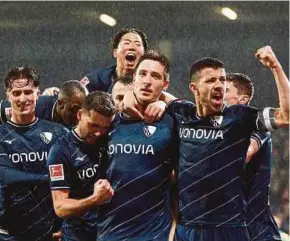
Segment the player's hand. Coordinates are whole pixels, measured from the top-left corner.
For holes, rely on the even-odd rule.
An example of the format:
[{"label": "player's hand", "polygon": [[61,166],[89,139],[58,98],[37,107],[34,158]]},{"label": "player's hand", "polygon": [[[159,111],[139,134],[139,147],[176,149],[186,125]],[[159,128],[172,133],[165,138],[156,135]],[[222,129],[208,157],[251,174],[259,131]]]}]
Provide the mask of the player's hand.
[{"label": "player's hand", "polygon": [[258,58],[263,65],[270,68],[275,68],[280,67],[280,64],[273,51],[271,47],[272,46],[266,46],[257,50],[255,54],[255,57]]},{"label": "player's hand", "polygon": [[114,191],[112,187],[109,182],[105,179],[99,179],[94,185],[94,191],[93,195],[96,199],[96,203],[97,205],[101,205],[105,203],[104,202],[110,199],[114,195]]},{"label": "player's hand", "polygon": [[158,120],[160,120],[164,113],[166,109],[166,103],[163,101],[157,101],[148,105],[145,110],[144,114],[144,118],[147,123],[152,123]]},{"label": "player's hand", "polygon": [[45,89],[42,94],[42,95],[49,96],[53,96],[58,94],[60,90],[58,87],[51,87],[46,89]]},{"label": "player's hand", "polygon": [[59,231],[52,234],[52,240],[55,241],[61,241],[62,234],[61,231]]},{"label": "player's hand", "polygon": [[252,157],[256,155],[256,154],[259,150],[259,145],[256,139],[252,138],[250,140],[250,144],[247,151],[246,158],[246,163],[248,163],[252,158]]},{"label": "player's hand", "polygon": [[133,91],[127,91],[124,96],[123,100],[121,103],[121,109],[120,111],[125,113],[131,116],[136,117],[137,117],[143,120],[144,118],[144,117],[141,112],[139,108],[138,102],[135,97]]}]

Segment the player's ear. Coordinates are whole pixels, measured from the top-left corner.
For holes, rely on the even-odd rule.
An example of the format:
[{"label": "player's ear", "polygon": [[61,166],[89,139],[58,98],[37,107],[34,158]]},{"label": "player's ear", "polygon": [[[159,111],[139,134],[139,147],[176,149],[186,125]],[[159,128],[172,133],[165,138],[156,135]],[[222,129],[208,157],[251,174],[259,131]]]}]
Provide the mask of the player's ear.
[{"label": "player's ear", "polygon": [[240,104],[247,105],[250,99],[248,95],[241,95],[238,99],[238,103]]},{"label": "player's ear", "polygon": [[113,57],[116,58],[117,58],[117,48],[113,49]]},{"label": "player's ear", "polygon": [[60,109],[64,109],[64,101],[60,99],[58,99],[57,104],[59,108]]},{"label": "player's ear", "polygon": [[169,80],[165,80],[163,86],[163,90],[167,90],[167,89],[169,86]]},{"label": "player's ear", "polygon": [[77,119],[79,122],[83,113],[83,110],[81,109],[79,109],[77,113]]},{"label": "player's ear", "polygon": [[197,94],[198,92],[198,88],[196,83],[192,82],[189,84],[189,88],[190,90],[193,94]]},{"label": "player's ear", "polygon": [[41,92],[38,88],[37,92],[37,96],[36,100],[38,100],[41,94]]},{"label": "player's ear", "polygon": [[8,89],[6,92],[6,99],[10,102],[11,102],[10,99],[10,95]]}]

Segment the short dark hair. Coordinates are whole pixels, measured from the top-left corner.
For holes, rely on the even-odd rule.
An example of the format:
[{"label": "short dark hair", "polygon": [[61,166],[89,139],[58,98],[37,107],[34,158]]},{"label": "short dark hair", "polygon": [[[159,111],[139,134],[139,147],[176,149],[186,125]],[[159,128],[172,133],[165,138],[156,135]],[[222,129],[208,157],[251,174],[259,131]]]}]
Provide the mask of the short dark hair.
[{"label": "short dark hair", "polygon": [[115,81],[114,80],[113,89],[116,83],[120,83],[124,85],[125,86],[133,84],[133,76],[131,75],[127,75],[123,76],[117,77]]},{"label": "short dark hair", "polygon": [[82,106],[82,109],[89,112],[90,111],[92,110],[100,114],[101,115],[108,117],[112,117],[117,111],[115,107],[109,94],[101,91],[93,91],[88,94],[85,99]]},{"label": "short dark hair", "polygon": [[26,79],[28,80],[27,84],[29,84],[31,82],[32,82],[34,87],[39,87],[40,82],[39,79],[40,78],[38,74],[35,69],[31,68],[27,66],[23,65],[24,66],[20,66],[10,69],[4,81],[4,86],[5,90],[8,90],[13,88],[13,82],[17,79]]},{"label": "short dark hair", "polygon": [[198,72],[205,68],[212,68],[214,69],[223,68],[225,67],[223,62],[217,59],[209,57],[207,57],[200,59],[193,63],[190,70],[190,81],[194,81],[192,80],[195,79]]},{"label": "short dark hair", "polygon": [[155,50],[148,50],[144,55],[140,57],[139,61],[136,66],[135,71],[136,72],[140,64],[145,60],[153,60],[158,62],[162,65],[164,66],[164,77],[166,81],[169,77],[170,71],[170,62],[169,58],[165,55]]},{"label": "short dark hair", "polygon": [[80,81],[76,80],[70,80],[66,81],[61,85],[59,93],[59,98],[64,98],[68,99],[72,97],[74,94],[78,93],[82,93],[86,96],[88,92],[86,88]]},{"label": "short dark hair", "polygon": [[119,47],[118,46],[123,36],[128,33],[135,33],[139,35],[141,37],[144,48],[145,52],[146,51],[148,47],[148,43],[147,36],[145,33],[140,30],[133,28],[124,28],[116,34],[112,39],[111,43],[112,47],[112,51],[113,50]]},{"label": "short dark hair", "polygon": [[238,92],[238,94],[244,94],[249,96],[251,101],[252,97],[253,99],[254,91],[254,86],[249,76],[246,75],[241,73],[228,73],[226,76],[226,81],[233,82],[233,85],[237,88]]}]

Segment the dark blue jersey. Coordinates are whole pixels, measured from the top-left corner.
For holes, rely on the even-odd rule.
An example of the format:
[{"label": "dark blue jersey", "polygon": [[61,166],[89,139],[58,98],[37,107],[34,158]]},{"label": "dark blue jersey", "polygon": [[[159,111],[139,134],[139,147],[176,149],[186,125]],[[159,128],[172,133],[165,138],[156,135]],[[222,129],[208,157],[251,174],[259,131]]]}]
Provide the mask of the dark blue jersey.
[{"label": "dark blue jersey", "polygon": [[96,70],[94,72],[90,73],[84,77],[81,81],[84,84],[88,90],[90,92],[98,90],[99,91],[103,91],[109,93],[111,93],[116,73],[116,65],[105,68]]},{"label": "dark blue jersey", "polygon": [[269,190],[271,174],[272,156],[272,143],[271,132],[266,133],[254,133],[251,137],[256,139],[260,145],[260,148],[256,155],[246,164],[245,175],[245,181],[246,185],[245,190],[247,204],[246,208],[247,222],[247,226],[251,239],[260,240],[281,240],[277,226],[272,216],[269,205]]},{"label": "dark blue jersey", "polygon": [[[58,141],[51,149],[48,159],[48,165],[50,176],[51,190],[69,190],[69,198],[76,199],[80,199],[85,198],[93,194],[94,184],[97,180],[105,175],[105,170],[107,165],[106,140],[101,139],[94,145],[88,145],[78,136],[73,129],[70,133],[58,140]],[[81,225],[86,224],[95,224],[97,216],[97,207],[79,217],[68,218],[64,219],[63,227],[69,226],[73,226],[76,228]]]},{"label": "dark blue jersey", "polygon": [[112,130],[109,134],[108,150],[109,156],[109,165],[107,173],[107,178],[114,189],[114,195],[109,203],[102,205],[99,211],[100,219],[98,223],[98,240],[102,241],[121,240],[139,241],[167,240],[171,224],[171,216],[169,198],[169,176],[173,168],[175,149],[175,142],[173,124],[173,119],[166,113],[162,120],[153,124],[148,125],[141,121],[134,121],[119,115],[115,119]]},{"label": "dark blue jersey", "polygon": [[[36,117],[38,117],[45,120],[53,122],[55,121],[55,109],[58,97],[56,96],[40,96],[36,104],[35,113]],[[2,100],[0,103],[0,108],[1,114],[0,119],[1,123],[3,123],[10,119],[11,113],[11,105],[9,101],[7,100]]]},{"label": "dark blue jersey", "polygon": [[255,218],[260,218],[255,216],[260,213],[268,206],[269,202],[269,189],[271,174],[272,152],[272,143],[271,132],[265,133],[256,133],[252,135],[260,144],[260,148],[258,152],[250,161],[246,166],[245,173],[246,190],[247,210],[247,216],[249,221]]},{"label": "dark blue jersey", "polygon": [[[53,210],[49,185],[48,181],[30,182],[24,180],[29,177],[19,174],[19,179],[22,182],[17,181],[17,176],[12,175],[6,176],[1,175],[1,179],[5,186],[3,194],[1,198],[5,203],[2,217],[3,223],[3,228],[8,231],[10,235],[16,237],[20,240],[50,240],[51,233],[55,231],[57,219]],[[6,166],[30,174],[41,174],[45,177],[47,175],[46,162],[48,153],[50,148],[55,141],[67,131],[60,125],[43,120],[37,119],[29,125],[17,125],[8,121],[0,127],[0,160],[1,166]]]},{"label": "dark blue jersey", "polygon": [[[245,226],[245,202],[242,185],[243,181],[242,179],[245,165],[245,157],[249,143],[249,139],[252,131],[259,128],[264,130],[265,124],[263,117],[259,118],[260,112],[256,109],[245,106],[239,105],[228,107],[223,107],[222,113],[218,116],[210,116],[201,118],[197,116],[196,108],[192,103],[180,100],[172,102],[169,106],[169,111],[175,118],[179,134],[180,146],[180,150],[179,165],[177,177],[179,200],[179,223],[190,226],[197,226],[201,225],[206,226]],[[264,117],[273,113],[269,108],[264,111]],[[267,119],[266,125],[273,123]]]}]

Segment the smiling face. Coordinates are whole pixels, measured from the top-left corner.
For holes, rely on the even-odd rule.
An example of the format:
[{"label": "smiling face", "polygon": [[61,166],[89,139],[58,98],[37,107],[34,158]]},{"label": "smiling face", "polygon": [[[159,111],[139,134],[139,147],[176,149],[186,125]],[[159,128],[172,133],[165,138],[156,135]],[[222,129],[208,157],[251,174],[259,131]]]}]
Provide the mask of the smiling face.
[{"label": "smiling face", "polygon": [[123,35],[116,49],[114,49],[113,54],[117,61],[117,68],[123,69],[124,71],[128,73],[133,72],[140,58],[144,53],[144,48],[143,44],[142,39],[139,34],[138,34],[134,32],[130,32],[128,33]]},{"label": "smiling face", "polygon": [[225,86],[226,88],[225,82],[226,78],[225,69],[221,68],[205,68],[198,72],[198,80],[190,84],[190,90],[194,93],[196,100],[197,105],[202,106],[204,115],[209,115],[220,112],[222,109],[225,91]]},{"label": "smiling face", "polygon": [[168,86],[168,81],[165,77],[164,70],[165,72],[165,68],[159,61],[148,59],[144,59],[139,65],[134,76],[135,80],[134,85],[134,92],[139,102],[146,105],[155,101],[158,100],[162,90]]},{"label": "smiling face", "polygon": [[39,98],[40,92],[38,88],[34,86],[32,81],[25,79],[14,79],[13,82],[12,87],[6,91],[7,99],[11,102],[12,116],[12,120],[16,116],[18,120],[18,117],[29,116],[34,116],[35,112],[35,108],[37,99]]}]

